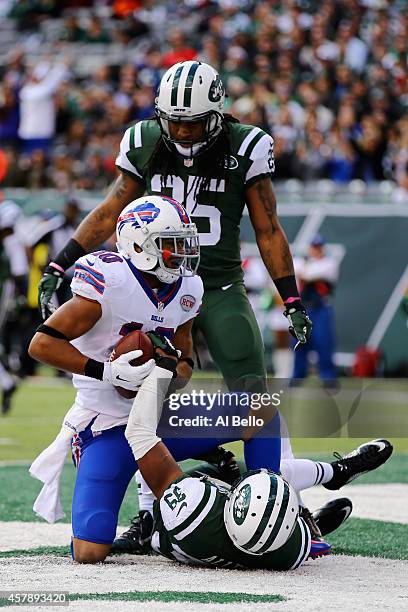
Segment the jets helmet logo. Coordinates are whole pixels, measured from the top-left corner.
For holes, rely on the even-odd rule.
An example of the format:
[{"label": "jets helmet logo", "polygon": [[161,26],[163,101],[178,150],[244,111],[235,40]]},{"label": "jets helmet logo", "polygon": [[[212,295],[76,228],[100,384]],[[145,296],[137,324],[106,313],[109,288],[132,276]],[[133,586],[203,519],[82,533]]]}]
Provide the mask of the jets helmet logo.
[{"label": "jets helmet logo", "polygon": [[148,224],[156,219],[160,212],[160,209],[151,202],[146,202],[139,205],[125,214],[120,216],[118,220],[118,231],[119,235],[123,228],[127,223],[131,223],[132,227],[138,228],[141,227],[140,221]]},{"label": "jets helmet logo", "polygon": [[208,97],[211,102],[219,102],[224,94],[224,87],[219,75],[217,75],[215,79],[212,82],[209,91]]},{"label": "jets helmet logo", "polygon": [[246,484],[241,490],[234,503],[233,510],[233,517],[235,522],[240,526],[244,521],[248,512],[250,503],[251,495],[251,488],[250,484]]}]

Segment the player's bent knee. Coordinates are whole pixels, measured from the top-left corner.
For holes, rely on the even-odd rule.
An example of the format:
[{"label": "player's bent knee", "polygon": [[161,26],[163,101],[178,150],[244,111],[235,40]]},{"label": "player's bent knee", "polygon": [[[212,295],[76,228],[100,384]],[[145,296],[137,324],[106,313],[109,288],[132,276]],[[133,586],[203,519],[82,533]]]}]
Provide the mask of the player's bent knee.
[{"label": "player's bent knee", "polygon": [[101,509],[97,510],[86,510],[83,512],[74,511],[72,520],[73,530],[73,536],[81,541],[85,541],[102,545],[109,545],[115,539],[117,524],[117,515],[113,512],[106,509]]},{"label": "player's bent knee", "polygon": [[111,545],[102,544],[81,540],[77,538],[73,538],[72,545],[73,560],[78,563],[85,564],[94,564],[105,560],[109,552]]}]

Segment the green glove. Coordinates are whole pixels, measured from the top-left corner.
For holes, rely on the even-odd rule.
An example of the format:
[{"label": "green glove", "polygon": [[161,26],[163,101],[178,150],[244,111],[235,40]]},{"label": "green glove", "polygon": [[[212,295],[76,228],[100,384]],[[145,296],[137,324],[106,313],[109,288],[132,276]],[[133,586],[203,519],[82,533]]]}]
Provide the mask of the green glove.
[{"label": "green glove", "polygon": [[151,331],[146,334],[151,340],[155,349],[159,348],[167,354],[167,355],[172,356],[179,358],[181,357],[181,351],[175,348],[170,340],[166,337],[160,333],[156,331]]},{"label": "green glove", "polygon": [[38,302],[42,318],[45,320],[56,310],[56,306],[51,302],[53,294],[57,291],[61,284],[65,273],[57,269],[52,266],[48,265],[45,269],[41,280],[38,286]]},{"label": "green glove", "polygon": [[289,331],[294,338],[298,341],[294,350],[297,350],[301,344],[305,344],[310,338],[313,325],[306,312],[306,310],[300,300],[299,300],[287,305],[283,314],[286,316],[290,324]]}]

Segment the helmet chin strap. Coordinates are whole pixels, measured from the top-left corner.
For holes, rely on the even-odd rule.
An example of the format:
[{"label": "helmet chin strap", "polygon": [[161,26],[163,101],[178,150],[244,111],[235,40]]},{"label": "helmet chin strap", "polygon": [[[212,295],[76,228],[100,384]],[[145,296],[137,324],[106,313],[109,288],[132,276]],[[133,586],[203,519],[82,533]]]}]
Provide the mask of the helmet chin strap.
[{"label": "helmet chin strap", "polygon": [[172,273],[162,268],[158,262],[157,267],[152,270],[145,270],[146,273],[151,274],[157,277],[159,281],[160,281],[166,284],[170,284],[175,282],[179,279],[179,275],[172,274]]}]

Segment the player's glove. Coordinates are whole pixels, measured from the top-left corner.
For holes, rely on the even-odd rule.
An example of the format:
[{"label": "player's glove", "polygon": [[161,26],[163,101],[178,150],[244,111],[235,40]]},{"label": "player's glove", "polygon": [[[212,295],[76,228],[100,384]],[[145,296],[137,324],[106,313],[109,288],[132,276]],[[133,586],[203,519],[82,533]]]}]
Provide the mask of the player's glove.
[{"label": "player's glove", "polygon": [[168,338],[156,331],[147,332],[147,334],[151,340],[155,349],[159,348],[169,356],[172,357],[177,357],[178,360],[181,356],[181,351],[175,348],[171,341]]},{"label": "player's glove", "polygon": [[313,325],[306,312],[306,310],[300,300],[299,300],[287,305],[283,314],[286,316],[289,322],[289,331],[294,338],[298,341],[295,346],[295,351],[301,344],[305,344],[310,338]]},{"label": "player's glove", "polygon": [[142,350],[136,350],[120,355],[115,361],[104,362],[104,367],[102,380],[123,388],[134,391],[139,389],[144,380],[151,372],[155,366],[155,360],[151,359],[145,363],[139,366],[133,366],[129,363],[143,354]]},{"label": "player's glove", "polygon": [[65,275],[63,271],[56,268],[50,265],[48,265],[45,269],[38,287],[38,301],[42,319],[45,320],[56,310],[56,306],[52,302],[52,296],[59,288]]}]

